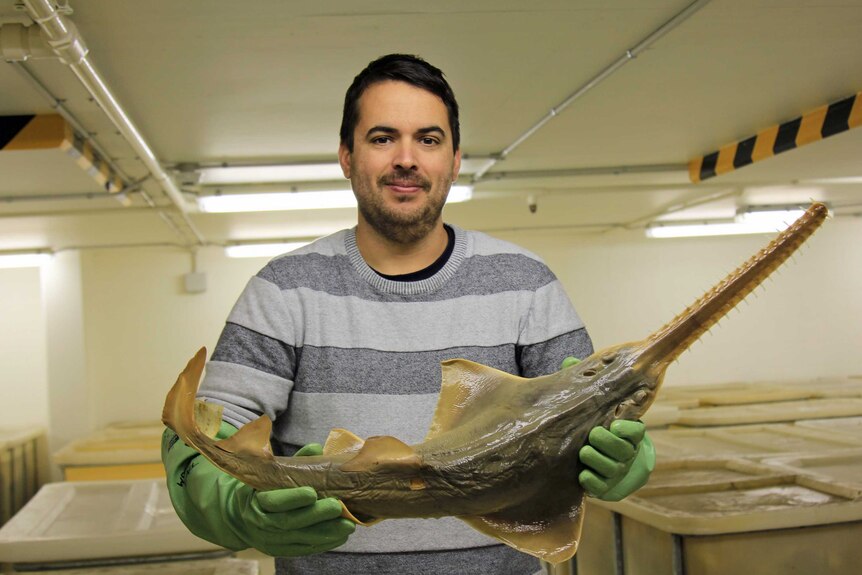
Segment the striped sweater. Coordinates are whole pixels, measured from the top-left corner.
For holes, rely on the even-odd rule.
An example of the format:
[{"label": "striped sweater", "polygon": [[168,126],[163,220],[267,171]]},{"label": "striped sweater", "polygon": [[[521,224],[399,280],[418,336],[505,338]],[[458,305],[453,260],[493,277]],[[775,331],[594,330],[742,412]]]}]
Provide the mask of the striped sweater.
[{"label": "striped sweater", "polygon": [[[454,226],[455,240],[451,256],[438,272],[426,279],[406,283],[383,278],[367,265],[357,249],[354,230],[345,230],[273,260],[251,279],[232,311],[207,368],[199,397],[224,405],[224,419],[238,428],[265,413],[273,420],[273,451],[287,456],[306,443],[324,441],[332,427],[346,428],[359,436],[392,435],[409,444],[421,442],[431,423],[441,379],[440,361],[462,357],[528,378],[557,371],[564,356],[587,357],[593,349],[585,329],[553,273],[535,256],[512,244]],[[400,573],[483,573],[527,575],[539,569],[536,560],[502,545],[453,518],[389,520],[357,532],[337,551],[307,558],[277,560],[281,573]],[[424,561],[433,566],[427,571],[418,566]]]}]

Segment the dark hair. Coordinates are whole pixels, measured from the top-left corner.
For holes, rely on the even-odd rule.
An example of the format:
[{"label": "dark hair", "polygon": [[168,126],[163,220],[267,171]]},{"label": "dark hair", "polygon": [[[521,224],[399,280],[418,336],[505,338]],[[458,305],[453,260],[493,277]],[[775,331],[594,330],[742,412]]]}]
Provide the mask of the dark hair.
[{"label": "dark hair", "polygon": [[354,131],[359,117],[359,99],[366,89],[376,83],[391,80],[404,82],[425,90],[441,98],[447,109],[449,122],[452,134],[453,150],[458,151],[460,143],[460,134],[458,105],[451,87],[445,79],[442,71],[416,56],[401,54],[390,54],[373,61],[354,78],[353,82],[346,92],[340,134],[340,141],[352,153],[354,145]]}]

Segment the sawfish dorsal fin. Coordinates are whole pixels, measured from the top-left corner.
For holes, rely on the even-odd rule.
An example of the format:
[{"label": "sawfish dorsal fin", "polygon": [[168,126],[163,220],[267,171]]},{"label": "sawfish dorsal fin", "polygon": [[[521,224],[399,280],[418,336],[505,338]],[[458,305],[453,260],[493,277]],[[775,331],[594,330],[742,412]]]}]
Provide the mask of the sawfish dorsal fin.
[{"label": "sawfish dorsal fin", "polygon": [[584,515],[584,493],[579,489],[572,502],[567,508],[557,512],[541,511],[531,502],[490,515],[473,517],[458,517],[473,528],[485,534],[503,541],[519,550],[554,564],[568,560],[577,552]]},{"label": "sawfish dorsal fin", "polygon": [[223,451],[234,454],[255,457],[263,457],[267,459],[272,459],[273,455],[270,442],[272,423],[268,416],[264,415],[245,425],[229,438],[217,442],[215,446]]},{"label": "sawfish dorsal fin", "polygon": [[359,451],[364,444],[364,440],[347,430],[338,428],[331,429],[323,448],[323,455],[330,456]]},{"label": "sawfish dorsal fin", "polygon": [[421,459],[414,449],[396,438],[389,436],[373,436],[366,440],[356,456],[341,465],[340,469],[347,472],[420,469]]},{"label": "sawfish dorsal fin", "polygon": [[425,440],[431,439],[458,426],[463,422],[492,405],[501,403],[499,398],[526,379],[466,359],[454,359],[442,362],[442,378],[441,389],[434,417]]}]

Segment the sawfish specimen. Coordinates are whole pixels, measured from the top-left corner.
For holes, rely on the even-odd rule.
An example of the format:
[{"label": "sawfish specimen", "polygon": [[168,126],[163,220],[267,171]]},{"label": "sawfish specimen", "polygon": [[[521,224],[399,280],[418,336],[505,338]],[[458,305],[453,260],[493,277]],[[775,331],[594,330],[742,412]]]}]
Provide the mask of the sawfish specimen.
[{"label": "sawfish specimen", "polygon": [[217,441],[212,438],[219,427],[221,409],[193,400],[206,360],[206,349],[201,349],[181,374],[166,399],[162,420],[184,441],[224,471],[258,490],[311,485],[321,495],[341,499],[347,517],[365,525],[387,518],[457,516],[476,529],[522,551],[555,564],[568,559],[576,553],[582,523],[584,494],[577,477],[582,468],[577,456],[593,426],[607,426],[614,418],[639,419],[652,403],[669,364],[773,272],[817,229],[827,216],[827,207],[816,202],[789,228],[666,325],[642,341],[602,349],[577,364],[546,376],[526,380],[461,358],[443,362],[441,390],[433,422],[424,442],[410,446],[389,435],[361,439],[344,430],[332,430],[321,456],[273,457],[270,444],[271,421],[264,416],[246,425],[230,438]]}]

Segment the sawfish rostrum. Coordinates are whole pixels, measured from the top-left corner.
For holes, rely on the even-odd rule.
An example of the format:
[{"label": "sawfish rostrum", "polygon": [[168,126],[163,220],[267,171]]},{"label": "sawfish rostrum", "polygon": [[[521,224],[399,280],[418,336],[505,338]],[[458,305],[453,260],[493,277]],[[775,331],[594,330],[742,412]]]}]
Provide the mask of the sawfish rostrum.
[{"label": "sawfish rostrum", "polygon": [[219,441],[212,439],[220,422],[220,407],[194,401],[206,358],[204,348],[190,361],[167,396],[162,420],[186,442],[224,471],[259,490],[309,485],[321,495],[341,499],[345,516],[365,525],[388,518],[457,516],[475,528],[522,551],[556,564],[570,558],[577,550],[583,516],[584,493],[576,478],[581,469],[577,454],[594,425],[607,426],[615,418],[638,419],[654,400],[668,365],[775,270],[815,231],[828,215],[825,205],[814,203],[798,221],[662,328],[643,340],[600,350],[577,364],[553,374],[533,379],[520,378],[467,360],[455,359],[443,362],[441,391],[431,427],[423,443],[410,446],[389,435],[362,439],[344,430],[332,430],[321,456],[274,457],[270,445],[271,421],[264,416],[245,426],[232,437]]}]

